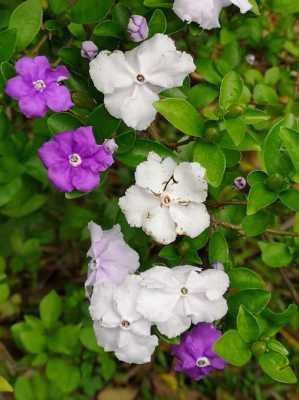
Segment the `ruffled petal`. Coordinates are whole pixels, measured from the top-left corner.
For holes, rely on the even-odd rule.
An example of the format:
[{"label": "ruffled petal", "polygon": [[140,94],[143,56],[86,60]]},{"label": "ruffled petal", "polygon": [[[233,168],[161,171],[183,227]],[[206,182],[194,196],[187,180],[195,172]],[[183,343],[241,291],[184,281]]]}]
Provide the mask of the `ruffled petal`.
[{"label": "ruffled petal", "polygon": [[243,13],[245,13],[249,11],[252,7],[252,6],[248,0],[230,0],[231,2],[231,3],[240,8],[240,12]]},{"label": "ruffled petal", "polygon": [[62,65],[59,65],[56,69],[52,69],[48,71],[47,72],[46,79],[46,83],[56,82],[60,82],[64,80],[69,79],[70,75],[70,74],[66,67]]},{"label": "ruffled petal", "polygon": [[141,188],[136,185],[132,185],[126,192],[125,195],[119,199],[119,205],[121,209],[125,215],[128,222],[130,226],[135,227],[141,227],[150,212],[160,204],[159,200],[145,190]]},{"label": "ruffled petal", "polygon": [[55,140],[50,140],[50,141],[43,144],[38,151],[38,154],[45,167],[48,168],[58,163],[64,162],[68,161],[67,160],[64,154],[61,150],[59,145],[58,144]]},{"label": "ruffled petal", "polygon": [[34,92],[33,86],[29,84],[20,76],[16,76],[16,77],[9,79],[6,83],[5,89],[5,93],[9,96],[15,99],[19,99],[22,97],[30,95],[34,95],[35,90]]},{"label": "ruffled petal", "polygon": [[205,178],[205,170],[200,164],[193,162],[181,162],[174,170],[174,175],[173,173],[174,180],[170,182],[167,186],[166,192],[170,195],[171,198],[177,202],[182,202],[191,201],[200,203],[206,201],[208,186],[207,181]]},{"label": "ruffled petal", "polygon": [[67,111],[74,105],[71,99],[71,96],[69,91],[65,86],[57,84],[56,82],[49,84],[46,89],[44,93],[48,107],[53,111],[56,112],[60,112]]},{"label": "ruffled petal", "polygon": [[118,50],[116,50],[111,53],[107,51],[103,51],[98,54],[90,63],[90,67],[89,72],[92,80],[94,84],[97,89],[105,94],[113,93],[117,89],[127,88],[133,84],[135,76],[134,72],[127,63],[124,53]]},{"label": "ruffled petal", "polygon": [[186,283],[188,289],[194,293],[205,293],[208,299],[212,300],[216,300],[220,298],[227,290],[229,286],[229,277],[224,271],[212,269],[208,269],[199,273],[191,272]]},{"label": "ruffled petal", "polygon": [[180,235],[186,235],[192,238],[196,237],[209,227],[210,223],[210,217],[204,204],[200,203],[189,203],[186,205],[181,204],[171,203],[169,210],[172,219],[176,225],[176,233]]},{"label": "ruffled petal", "polygon": [[112,93],[110,94],[106,94],[104,97],[104,103],[107,110],[111,115],[118,119],[122,118],[122,107],[125,101],[132,96],[132,94],[134,91],[134,86],[130,86],[130,87],[122,89],[118,89]]},{"label": "ruffled petal", "polygon": [[68,160],[69,155],[73,153],[73,132],[71,131],[67,131],[55,135],[53,139],[58,145],[60,149],[60,151],[65,155],[67,162]]},{"label": "ruffled petal", "polygon": [[162,207],[160,205],[154,209],[150,210],[146,218],[143,223],[142,227],[145,233],[152,237],[156,242],[163,244],[168,244],[173,242],[176,238],[177,233],[176,232],[176,227],[174,222],[171,216],[168,208]]},{"label": "ruffled petal", "polygon": [[196,324],[200,322],[208,322],[210,323],[216,320],[220,319],[226,315],[228,309],[226,300],[223,298],[218,299],[220,300],[212,301],[208,300],[204,295],[198,294],[187,296],[184,299],[185,314],[191,316],[192,324]]},{"label": "ruffled petal", "polygon": [[169,157],[162,160],[156,153],[150,152],[146,161],[140,163],[136,169],[135,174],[135,180],[137,185],[146,189],[148,189],[155,193],[159,193],[163,190],[167,183],[170,179],[176,166],[177,165],[173,159]]},{"label": "ruffled petal", "polygon": [[143,364],[151,361],[151,356],[155,349],[158,344],[158,338],[153,335],[144,337],[135,335],[131,337],[130,341],[127,346],[121,348],[116,350],[115,354],[118,359],[125,362],[130,363],[139,364]]},{"label": "ruffled petal", "polygon": [[171,292],[175,293],[179,287],[180,283],[177,279],[176,272],[176,268],[180,267],[170,268],[162,266],[156,266],[147,270],[141,274],[142,279],[141,286],[151,289],[163,289],[164,291]]},{"label": "ruffled petal", "polygon": [[122,319],[132,322],[140,319],[140,315],[138,311],[137,313],[136,306],[137,299],[140,289],[140,282],[141,278],[136,275],[129,275],[126,279],[121,285],[116,288],[114,295],[114,299],[117,310]]},{"label": "ruffled petal", "polygon": [[56,164],[49,167],[48,172],[48,178],[59,191],[66,192],[70,192],[75,189],[72,183],[72,169],[68,163],[69,162],[61,162]]},{"label": "ruffled petal", "polygon": [[45,80],[46,71],[50,69],[50,66],[47,57],[43,56],[39,56],[32,58],[25,56],[18,60],[15,65],[16,72],[30,82],[32,82],[40,79]]},{"label": "ruffled petal", "polygon": [[28,118],[40,117],[44,117],[46,115],[47,111],[47,106],[45,101],[42,95],[38,94],[33,94],[35,95],[31,95],[23,96],[19,99],[18,104],[21,112]]},{"label": "ruffled petal", "polygon": [[96,188],[99,185],[100,179],[99,175],[96,173],[94,173],[88,169],[83,167],[76,167],[72,168],[72,184],[75,189],[81,192],[89,192]]},{"label": "ruffled petal", "polygon": [[113,310],[113,295],[115,287],[112,283],[105,283],[103,284],[99,284],[94,287],[90,302],[89,310],[91,317],[94,321],[100,321],[107,312]]},{"label": "ruffled petal", "polygon": [[187,330],[191,325],[191,318],[187,316],[182,316],[174,314],[167,320],[168,321],[156,323],[158,328],[161,333],[169,338],[174,338],[178,336]]},{"label": "ruffled petal", "polygon": [[80,154],[81,158],[83,157],[87,157],[92,154],[97,150],[97,146],[93,133],[92,127],[88,126],[89,127],[81,127],[77,129],[73,132],[73,143],[72,152]]},{"label": "ruffled petal", "polygon": [[118,328],[113,329],[101,326],[100,322],[96,321],[95,323],[94,321],[94,330],[97,342],[98,345],[104,348],[105,351],[115,351],[118,347],[119,340],[119,336],[120,332]]},{"label": "ruffled petal", "polygon": [[224,5],[223,1],[226,2],[230,0],[202,0],[199,2],[192,0],[174,0],[173,10],[179,18],[189,23],[193,21],[198,23],[203,29],[211,29],[219,27],[219,15],[221,10]]}]

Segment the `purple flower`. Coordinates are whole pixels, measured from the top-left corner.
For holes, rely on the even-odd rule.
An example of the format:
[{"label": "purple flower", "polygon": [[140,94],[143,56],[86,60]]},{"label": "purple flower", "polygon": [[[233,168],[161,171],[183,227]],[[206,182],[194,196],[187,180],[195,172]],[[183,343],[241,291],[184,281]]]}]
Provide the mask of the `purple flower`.
[{"label": "purple flower", "polygon": [[139,268],[139,256],[124,240],[119,225],[115,225],[111,230],[103,231],[101,227],[93,222],[89,222],[88,226],[91,238],[91,246],[87,254],[91,259],[89,266],[88,277],[85,284],[87,291],[96,284],[107,283],[120,284],[126,278],[129,273],[133,273]]},{"label": "purple flower", "polygon": [[88,192],[94,189],[100,183],[99,173],[104,171],[113,164],[113,160],[112,153],[106,145],[97,145],[91,127],[81,127],[73,131],[62,132],[56,135],[49,141],[43,144],[38,152],[40,158],[45,166],[48,170],[48,178],[60,192],[69,192],[76,190],[83,192]]},{"label": "purple flower", "polygon": [[94,42],[90,41],[83,41],[81,44],[81,56],[90,60],[94,58],[95,58],[98,53],[98,48],[96,44]]},{"label": "purple flower", "polygon": [[234,179],[234,186],[236,190],[243,190],[246,186],[246,179],[244,177],[240,176]]},{"label": "purple flower", "polygon": [[146,20],[143,16],[137,15],[132,15],[129,20],[128,27],[128,32],[130,37],[132,41],[137,42],[139,42],[145,40],[148,36],[149,32],[148,25]]},{"label": "purple flower", "polygon": [[60,82],[69,78],[69,71],[63,66],[58,66],[55,70],[50,67],[48,60],[45,56],[38,56],[34,58],[23,57],[16,62],[15,66],[17,74],[14,78],[9,79],[6,84],[5,93],[18,101],[19,109],[27,118],[42,117],[46,115],[48,108],[55,112],[60,112],[69,110],[73,105],[70,94],[67,88],[60,84]]},{"label": "purple flower", "polygon": [[182,335],[180,345],[171,345],[171,352],[174,357],[176,362],[175,369],[178,372],[182,372],[192,379],[199,380],[203,378],[215,369],[219,369],[221,370],[225,368],[225,364],[224,360],[214,353],[212,349],[215,342],[221,336],[221,332],[215,328],[213,324],[207,323],[200,323],[194,327],[191,331],[187,332]]}]

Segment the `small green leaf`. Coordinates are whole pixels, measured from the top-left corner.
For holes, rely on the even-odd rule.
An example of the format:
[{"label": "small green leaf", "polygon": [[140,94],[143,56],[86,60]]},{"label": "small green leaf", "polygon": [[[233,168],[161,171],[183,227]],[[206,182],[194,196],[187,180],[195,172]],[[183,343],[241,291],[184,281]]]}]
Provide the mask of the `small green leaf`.
[{"label": "small green leaf", "polygon": [[86,124],[93,127],[94,134],[98,143],[101,143],[105,139],[111,137],[114,132],[116,131],[120,124],[120,120],[113,117],[108,113],[103,103],[94,109],[88,117]]},{"label": "small green leaf", "polygon": [[228,245],[224,236],[222,232],[218,231],[213,234],[210,239],[209,244],[208,254],[209,256],[209,262],[212,263],[216,262],[220,262],[224,263],[227,262],[229,256],[229,252]]},{"label": "small green leaf", "polygon": [[249,289],[262,289],[266,286],[265,285],[261,277],[254,271],[247,268],[241,267],[237,267],[239,268],[233,268],[229,270],[228,275],[229,273],[230,283],[230,287],[234,289],[244,290]]},{"label": "small green leaf", "polygon": [[206,169],[207,177],[209,184],[214,187],[217,187],[221,184],[226,167],[226,159],[224,154],[221,148],[217,144],[207,143],[202,141],[198,141],[194,147],[193,160],[199,163]]},{"label": "small green leaf", "polygon": [[289,189],[279,194],[279,198],[282,203],[287,207],[297,212],[299,212],[299,191],[293,189]]},{"label": "small green leaf", "polygon": [[269,376],[276,381],[289,384],[297,383],[297,379],[292,369],[288,365],[288,359],[284,356],[278,353],[273,351],[269,351],[261,355],[258,359],[259,364],[265,373]]},{"label": "small green leaf", "polygon": [[246,126],[243,117],[236,117],[238,118],[225,119],[224,122],[225,127],[233,141],[236,146],[238,146],[244,139],[246,131]]},{"label": "small green leaf", "polygon": [[284,127],[282,127],[280,131],[280,137],[287,150],[290,157],[297,173],[298,175],[299,173],[299,132],[297,132],[288,128]]},{"label": "small green leaf", "polygon": [[9,29],[16,29],[17,35],[17,49],[20,51],[26,48],[32,41],[39,31],[41,26],[43,14],[41,4],[39,0],[28,0],[21,3],[13,12],[10,17],[9,24]]},{"label": "small green leaf", "polygon": [[273,335],[277,332],[283,327],[291,322],[293,318],[297,315],[297,306],[294,304],[290,304],[287,308],[287,309],[281,312],[274,312],[268,308],[264,309],[262,313],[262,317],[268,321],[269,326],[268,333],[269,335]]},{"label": "small green leaf", "polygon": [[250,343],[255,341],[259,338],[260,334],[259,326],[256,319],[254,315],[250,312],[242,305],[241,304],[237,317],[237,328],[238,332],[242,338],[246,343]]},{"label": "small green leaf", "polygon": [[56,113],[48,117],[47,122],[48,127],[50,131],[54,134],[79,128],[82,124],[80,120],[76,117],[69,113],[64,112],[62,113]]},{"label": "small green leaf", "polygon": [[199,84],[195,85],[190,89],[189,89],[187,93],[188,95],[188,99],[194,107],[199,108],[205,107],[216,99],[218,95],[218,90],[214,87],[211,85],[203,83],[204,84]]},{"label": "small green leaf", "polygon": [[214,65],[213,61],[207,58],[199,58],[199,59],[196,64],[197,67],[196,70],[206,81],[215,85],[217,85],[221,83],[221,77],[217,71]]},{"label": "small green leaf", "polygon": [[267,342],[267,346],[269,349],[279,353],[284,356],[288,356],[289,352],[288,350],[282,343],[275,339],[271,339]]},{"label": "small green leaf", "polygon": [[61,299],[53,289],[50,293],[43,298],[39,306],[40,315],[43,322],[46,328],[51,328],[55,325],[59,318],[61,314],[62,308],[62,301]]},{"label": "small green leaf", "polygon": [[72,21],[81,24],[86,24],[98,22],[102,21],[106,16],[113,4],[113,0],[78,0],[74,5],[71,10],[71,17]]},{"label": "small green leaf", "polygon": [[245,365],[250,360],[251,356],[251,352],[248,345],[244,341],[236,330],[229,330],[224,333],[224,335],[220,337],[214,345],[213,350],[222,358],[226,361],[235,366],[239,367]]},{"label": "small green leaf", "polygon": [[165,33],[167,28],[167,21],[165,15],[162,10],[158,9],[156,9],[153,13],[149,22],[149,30],[150,36],[152,36],[157,33]]},{"label": "small green leaf", "polygon": [[80,332],[80,340],[83,345],[89,350],[93,352],[99,352],[100,348],[97,344],[95,336],[93,327],[91,326],[86,326],[88,327],[83,327]]},{"label": "small green leaf", "polygon": [[162,100],[161,100],[154,103],[155,109],[176,128],[187,135],[194,136],[201,136],[203,132],[204,123],[200,115],[197,111],[189,102],[184,99],[180,98],[167,98]]},{"label": "small green leaf", "polygon": [[243,305],[246,309],[255,314],[260,313],[267,305],[271,297],[271,293],[265,290],[259,289],[252,289],[248,290],[243,290],[238,293],[232,294],[228,299],[229,310],[229,314],[233,315],[233,316],[237,315],[240,305]]},{"label": "small green leaf", "polygon": [[18,377],[16,381],[14,387],[15,392],[16,400],[36,400],[33,391],[32,385],[29,379],[24,377]]},{"label": "small green leaf", "polygon": [[256,104],[261,105],[277,105],[278,103],[278,96],[274,89],[270,86],[263,84],[259,84],[255,86],[253,96]]},{"label": "small green leaf", "polygon": [[262,234],[265,231],[269,224],[273,223],[273,215],[264,211],[260,211],[253,215],[247,215],[242,221],[242,227],[244,230],[247,236],[252,237]]},{"label": "small green leaf", "polygon": [[13,388],[12,387],[7,381],[4,377],[0,376],[0,393],[3,392],[13,392]]},{"label": "small green leaf", "polygon": [[167,0],[144,0],[144,2],[143,2],[146,7],[150,7],[157,8],[157,7],[162,8],[171,8],[173,4],[169,1]]},{"label": "small green leaf", "polygon": [[250,190],[248,195],[247,214],[247,215],[251,215],[256,213],[258,211],[272,204],[277,200],[278,196],[277,194],[273,192],[263,183],[258,183],[254,185],[253,185]]},{"label": "small green leaf", "polygon": [[48,361],[46,370],[46,374],[48,378],[53,385],[58,387],[63,393],[70,393],[76,389],[80,384],[80,371],[78,367],[68,364],[64,359],[58,358],[53,358]]},{"label": "small green leaf", "polygon": [[17,33],[16,29],[7,29],[9,30],[1,31],[0,34],[0,62],[7,61],[9,61],[15,50],[17,37]]},{"label": "small green leaf", "polygon": [[219,101],[219,105],[221,109],[226,113],[232,105],[238,104],[238,101],[242,93],[243,84],[241,79],[239,75],[235,71],[231,71],[226,74],[223,79],[221,83]]},{"label": "small green leaf", "polygon": [[37,331],[24,331],[26,332],[21,332],[20,337],[22,343],[27,352],[32,353],[37,353],[35,354],[41,353],[45,350],[46,342],[46,338],[41,332]]},{"label": "small green leaf", "polygon": [[122,35],[122,30],[120,26],[112,21],[103,21],[94,28],[93,34],[96,36],[105,36],[109,37],[120,38]]},{"label": "small green leaf", "polygon": [[260,248],[262,252],[262,259],[265,264],[271,267],[275,268],[284,267],[291,263],[293,256],[289,248],[285,243],[275,242],[263,242],[258,242]]}]

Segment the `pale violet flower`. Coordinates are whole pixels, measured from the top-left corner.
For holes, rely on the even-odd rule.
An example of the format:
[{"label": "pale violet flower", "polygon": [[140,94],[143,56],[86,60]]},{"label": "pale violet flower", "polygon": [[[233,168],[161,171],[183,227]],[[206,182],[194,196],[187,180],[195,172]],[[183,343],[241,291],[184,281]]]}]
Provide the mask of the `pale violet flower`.
[{"label": "pale violet flower", "polygon": [[112,229],[104,231],[100,226],[93,222],[89,222],[88,226],[91,238],[91,246],[86,256],[90,257],[88,276],[85,285],[88,291],[95,285],[100,283],[107,282],[113,283],[118,285],[126,278],[128,274],[133,273],[139,268],[139,256],[124,240],[119,225],[115,225]]},{"label": "pale violet flower", "polygon": [[132,41],[137,42],[144,41],[142,40],[148,39],[147,38],[149,34],[149,30],[146,18],[140,15],[132,15],[129,19],[127,30]]},{"label": "pale violet flower", "polygon": [[94,322],[94,327],[97,343],[104,348],[105,351],[113,351],[119,360],[129,363],[144,364],[142,363],[150,362],[151,356],[158,344],[158,338],[151,334],[151,322],[140,314],[136,309],[137,300],[140,290],[140,284],[141,278],[136,275],[129,275],[121,285],[105,284],[95,285],[91,299],[90,310],[91,316]]},{"label": "pale violet flower", "polygon": [[135,227],[140,227],[157,242],[164,244],[168,244],[174,241],[177,235],[186,235],[192,238],[196,237],[206,229],[210,224],[210,218],[206,208],[203,203],[207,196],[207,182],[205,178],[205,170],[199,163],[183,162],[178,164],[171,158],[161,159],[155,152],[150,152],[147,161],[140,163],[135,172],[135,179],[136,183],[127,190],[124,196],[119,199],[119,205],[125,215],[130,226]]},{"label": "pale violet flower", "polygon": [[138,130],[146,129],[154,119],[156,114],[153,103],[159,99],[158,93],[166,89],[181,86],[186,76],[196,69],[193,61],[192,56],[184,52],[177,51],[173,40],[166,35],[162,34],[155,34],[153,37],[147,40],[132,50],[125,52],[118,50],[112,52],[106,51],[100,52],[97,57],[90,62],[90,76],[96,88],[100,91],[104,93],[104,103],[109,113],[115,117],[123,120],[128,126]]},{"label": "pale violet flower", "polygon": [[253,7],[248,0],[180,0],[175,0],[174,2],[173,9],[177,16],[183,20],[189,23],[194,22],[198,23],[202,28],[207,30],[220,27],[219,20],[219,15],[223,7],[231,6],[232,4],[239,7],[241,13],[246,13]]},{"label": "pale violet flower", "polygon": [[227,313],[227,303],[223,296],[229,285],[229,279],[227,274],[223,271],[212,269],[208,269],[203,271],[199,268],[186,265],[172,268],[157,266],[150,269],[141,274],[142,281],[141,282],[142,288],[138,297],[137,309],[145,318],[149,319],[156,324],[160,332],[170,338],[176,337],[185,331],[190,327],[191,323],[196,324],[200,322],[212,322],[221,318]]}]

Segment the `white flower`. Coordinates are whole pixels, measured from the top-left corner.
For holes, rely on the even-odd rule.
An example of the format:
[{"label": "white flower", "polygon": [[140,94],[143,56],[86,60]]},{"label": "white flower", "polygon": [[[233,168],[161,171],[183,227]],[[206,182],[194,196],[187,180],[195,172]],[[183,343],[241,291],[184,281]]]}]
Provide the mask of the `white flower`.
[{"label": "white flower", "polygon": [[98,344],[103,347],[105,351],[114,351],[117,358],[122,361],[130,363],[142,364],[150,361],[153,352],[158,343],[158,338],[151,334],[151,322],[143,317],[136,309],[137,298],[140,290],[140,277],[136,275],[129,275],[119,287],[110,283],[105,283],[94,287],[89,310],[94,323],[94,329]]},{"label": "white flower", "polygon": [[160,332],[170,338],[176,337],[185,331],[190,327],[191,323],[196,324],[200,322],[212,322],[223,317],[227,311],[227,304],[223,296],[229,285],[229,279],[227,274],[222,271],[211,269],[205,270],[201,272],[202,269],[186,265],[170,268],[158,266],[150,269],[141,274],[142,280],[141,285],[143,286],[138,297],[137,309],[144,317],[149,319],[156,324]]},{"label": "white flower", "polygon": [[192,56],[184,52],[177,51],[173,40],[166,35],[160,34],[156,34],[150,39],[145,41],[137,47],[124,53],[118,50],[112,52],[106,51],[100,52],[97,57],[90,62],[90,75],[96,88],[100,91],[104,93],[104,102],[106,107],[110,114],[117,118],[122,119],[128,126],[138,130],[146,129],[154,119],[156,114],[153,103],[159,99],[158,93],[166,89],[174,87],[181,86],[185,77],[195,69]]},{"label": "white flower", "polygon": [[139,268],[139,256],[124,240],[119,225],[115,225],[111,230],[103,231],[101,227],[94,222],[90,222],[88,226],[91,238],[91,246],[86,255],[92,259],[89,263],[88,277],[85,284],[88,294],[94,285],[105,282],[109,282],[119,284],[124,280],[129,273],[133,273]]},{"label": "white flower", "polygon": [[164,244],[168,244],[174,241],[177,235],[186,235],[194,238],[204,231],[210,225],[210,218],[206,208],[203,203],[207,196],[207,182],[204,176],[206,170],[197,163],[183,162],[179,164],[169,157],[162,160],[156,153],[150,152],[146,161],[139,164],[136,170],[135,175],[136,184],[132,186],[126,191],[125,196],[119,199],[119,205],[125,215],[130,226],[136,227],[140,227],[157,242]]},{"label": "white flower", "polygon": [[220,27],[219,20],[219,15],[223,7],[227,7],[233,4],[240,8],[241,13],[245,13],[250,10],[252,6],[248,0],[181,0],[175,0],[173,7],[174,12],[184,21],[191,22],[195,22],[199,24],[203,29],[211,29],[215,28]]}]

